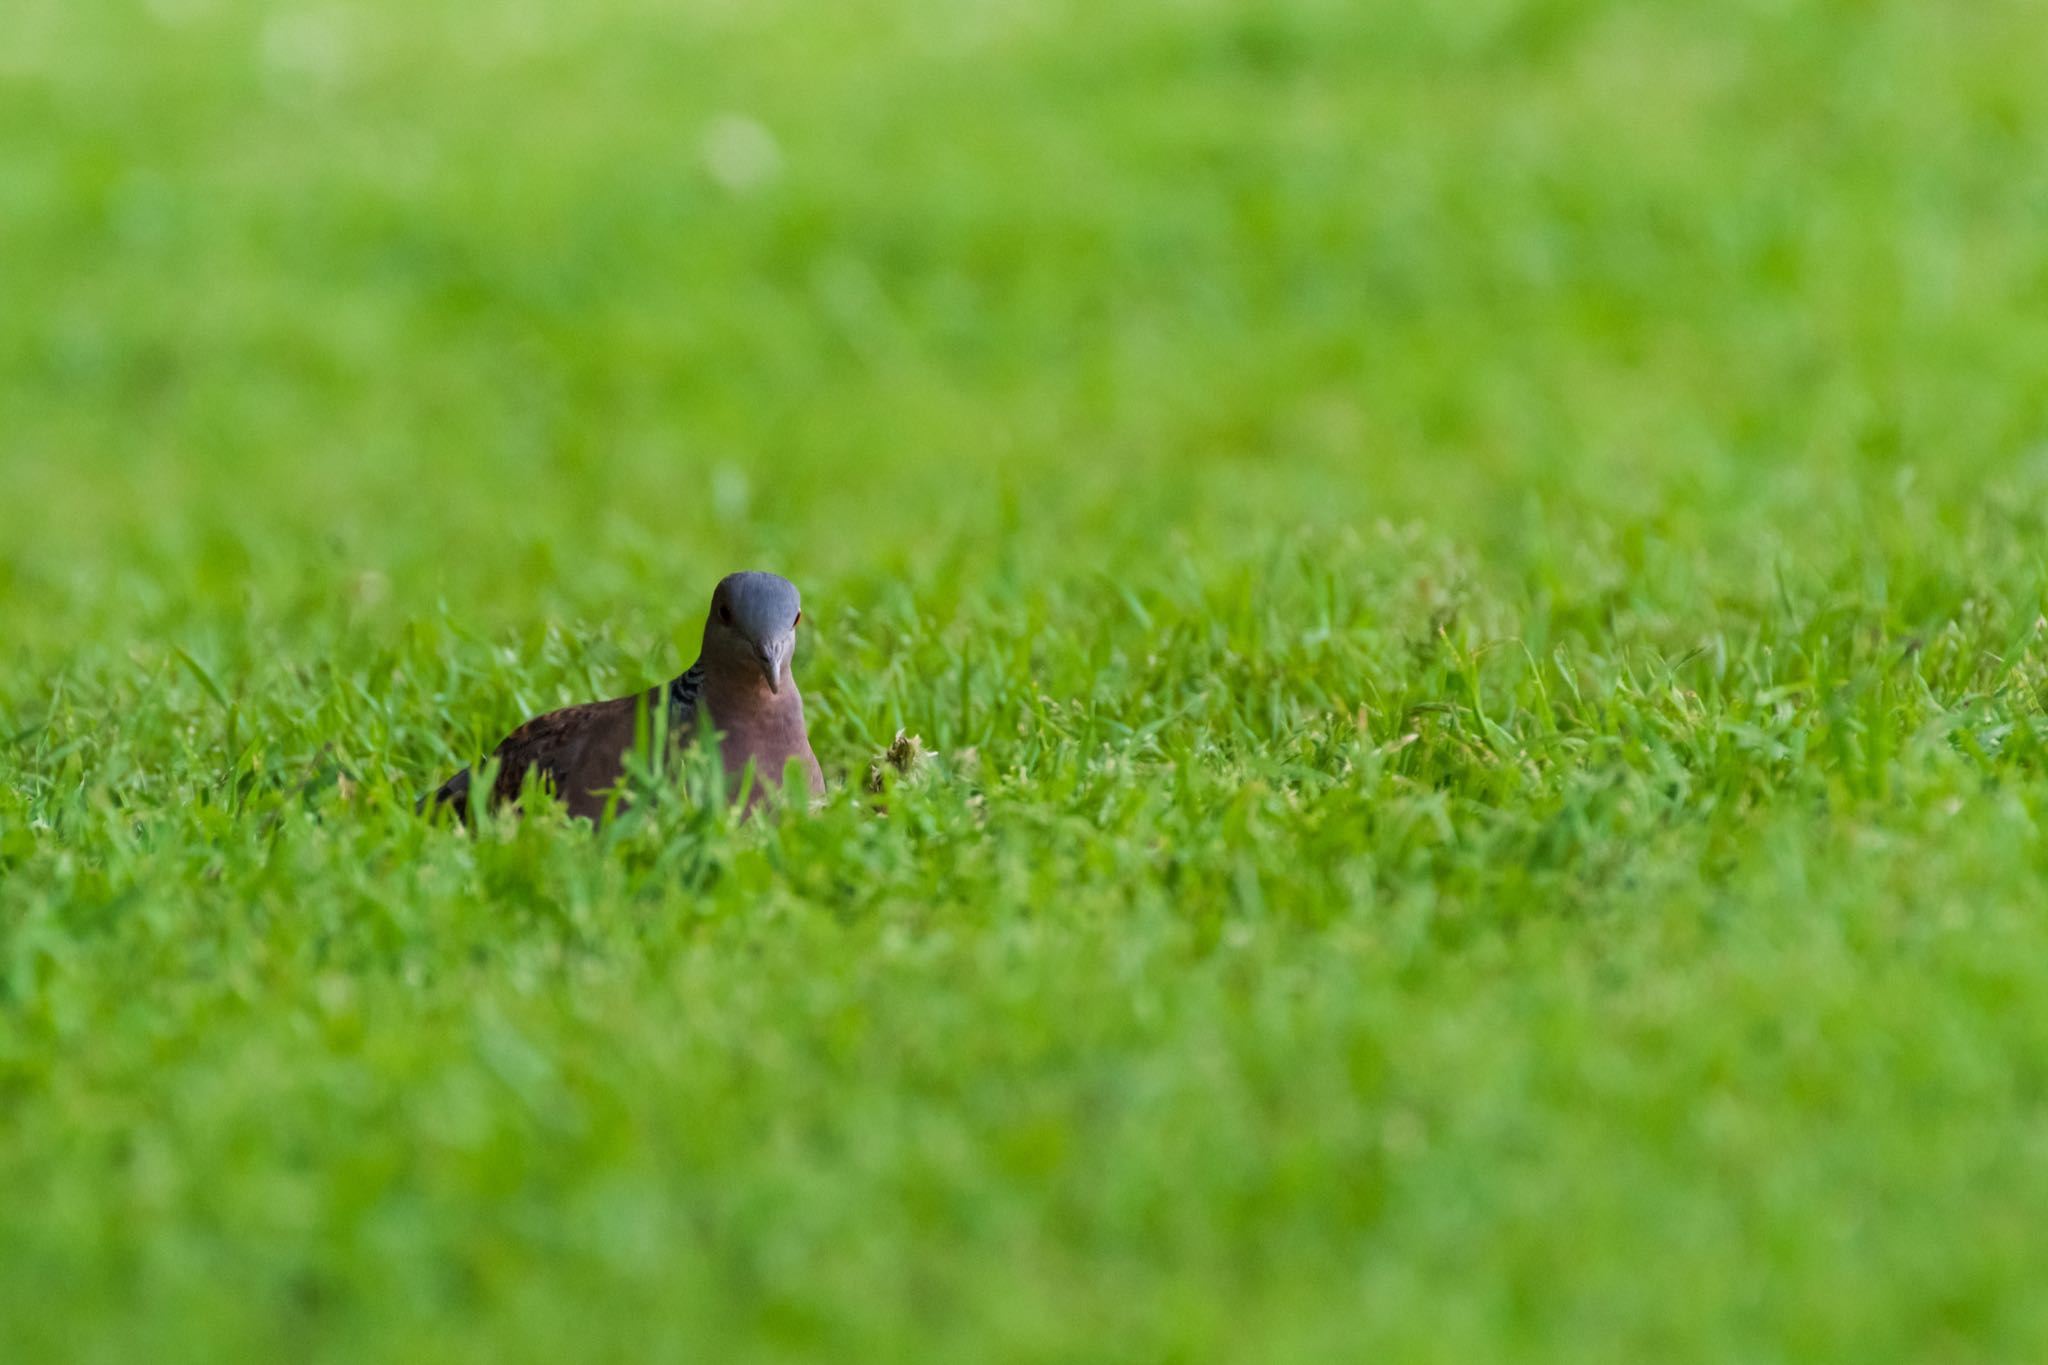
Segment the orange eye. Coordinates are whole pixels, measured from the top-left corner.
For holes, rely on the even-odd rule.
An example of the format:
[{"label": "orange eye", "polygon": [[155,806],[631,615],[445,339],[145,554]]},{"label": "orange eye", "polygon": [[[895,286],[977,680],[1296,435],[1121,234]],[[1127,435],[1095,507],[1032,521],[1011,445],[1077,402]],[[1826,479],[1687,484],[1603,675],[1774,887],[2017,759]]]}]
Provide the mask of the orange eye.
[{"label": "orange eye", "polygon": [[802,613],[800,609],[792,623],[793,630],[798,625],[799,625],[802,619]]}]

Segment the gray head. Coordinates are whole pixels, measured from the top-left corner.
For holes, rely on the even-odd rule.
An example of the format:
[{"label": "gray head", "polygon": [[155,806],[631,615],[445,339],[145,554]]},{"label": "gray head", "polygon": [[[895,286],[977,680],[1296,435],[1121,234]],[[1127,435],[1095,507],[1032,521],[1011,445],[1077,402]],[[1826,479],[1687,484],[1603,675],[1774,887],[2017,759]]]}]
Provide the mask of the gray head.
[{"label": "gray head", "polygon": [[802,613],[798,589],[786,579],[767,572],[739,572],[725,577],[715,588],[705,630],[704,653],[707,659],[728,669],[742,667],[758,669],[770,690],[778,693],[789,678],[789,669],[795,646],[795,630]]}]

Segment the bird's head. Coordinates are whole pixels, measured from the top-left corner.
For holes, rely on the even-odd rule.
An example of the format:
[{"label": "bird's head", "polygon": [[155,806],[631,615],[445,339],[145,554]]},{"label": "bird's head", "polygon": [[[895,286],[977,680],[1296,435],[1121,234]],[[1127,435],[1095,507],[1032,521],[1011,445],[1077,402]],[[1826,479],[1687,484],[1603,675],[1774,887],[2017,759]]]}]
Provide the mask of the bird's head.
[{"label": "bird's head", "polygon": [[704,654],[727,673],[757,670],[772,692],[779,692],[787,682],[795,645],[795,629],[801,617],[800,597],[794,584],[776,574],[761,572],[739,572],[725,577],[715,589],[705,630]]}]

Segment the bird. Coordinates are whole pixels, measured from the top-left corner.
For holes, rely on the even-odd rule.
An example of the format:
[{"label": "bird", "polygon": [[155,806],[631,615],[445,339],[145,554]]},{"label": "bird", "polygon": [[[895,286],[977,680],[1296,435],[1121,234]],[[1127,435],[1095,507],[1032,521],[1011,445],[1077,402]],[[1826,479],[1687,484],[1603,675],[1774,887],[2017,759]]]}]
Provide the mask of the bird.
[{"label": "bird", "polygon": [[[485,805],[517,800],[528,773],[535,773],[572,814],[602,824],[639,732],[665,706],[668,734],[674,742],[695,737],[702,715],[716,732],[730,797],[736,800],[751,763],[755,777],[746,804],[750,811],[766,786],[780,785],[788,762],[798,762],[810,793],[821,797],[825,789],[822,771],[809,742],[802,701],[792,673],[797,628],[802,620],[801,595],[790,580],[770,572],[748,571],[726,575],[713,591],[698,658],[688,669],[665,684],[609,700],[564,707],[525,722],[496,745],[497,775]],[[446,806],[465,824],[471,815],[473,768],[463,768],[418,805]]]}]

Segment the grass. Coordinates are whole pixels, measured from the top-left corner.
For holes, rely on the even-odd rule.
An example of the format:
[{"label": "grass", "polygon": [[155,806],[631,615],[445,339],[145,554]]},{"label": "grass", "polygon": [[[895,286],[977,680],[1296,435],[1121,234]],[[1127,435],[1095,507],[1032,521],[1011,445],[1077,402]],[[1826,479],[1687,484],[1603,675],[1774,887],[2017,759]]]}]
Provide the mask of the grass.
[{"label": "grass", "polygon": [[[750,4],[27,0],[0,41],[0,1259],[0,1359],[2021,1360],[2048,1352],[2037,1270],[2048,1247],[2048,624],[2048,273],[2038,246],[2048,191],[2047,17],[2030,5],[1574,3]],[[667,785],[601,835],[544,814],[462,835],[413,818],[412,799],[528,713],[665,678],[689,660],[712,581],[743,565],[782,569],[807,593],[799,673],[835,795],[814,812],[745,825]],[[900,728],[933,753],[874,809],[862,779]]]}]

